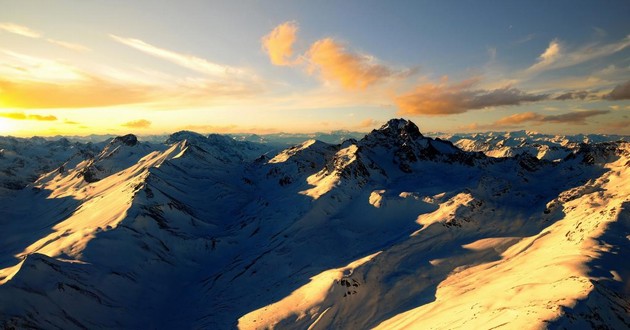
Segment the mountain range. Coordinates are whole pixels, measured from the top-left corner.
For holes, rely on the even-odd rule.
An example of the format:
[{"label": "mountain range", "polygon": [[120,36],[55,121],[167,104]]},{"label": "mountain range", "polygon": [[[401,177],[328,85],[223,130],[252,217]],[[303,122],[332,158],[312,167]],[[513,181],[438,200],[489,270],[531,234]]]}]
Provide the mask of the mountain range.
[{"label": "mountain range", "polygon": [[173,133],[162,142],[141,140],[132,134],[95,142],[0,137],[0,324],[6,328],[108,328],[307,329],[418,329],[569,328],[621,329],[630,327],[630,144],[625,136],[551,136],[528,132],[490,133],[424,136],[412,121],[396,118],[360,138],[341,131],[344,139],[291,141],[261,136],[203,135],[187,131]]}]

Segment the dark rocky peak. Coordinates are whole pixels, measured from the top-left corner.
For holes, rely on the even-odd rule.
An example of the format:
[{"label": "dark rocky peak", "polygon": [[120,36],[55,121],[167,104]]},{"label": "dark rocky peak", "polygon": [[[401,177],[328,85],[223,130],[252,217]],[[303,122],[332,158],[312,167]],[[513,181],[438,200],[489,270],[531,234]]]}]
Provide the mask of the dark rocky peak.
[{"label": "dark rocky peak", "polygon": [[410,121],[400,118],[402,119],[392,119],[390,120],[378,130],[380,132],[388,136],[396,136],[400,137],[404,139],[409,139],[414,140],[423,137],[418,128],[416,124]]},{"label": "dark rocky peak", "polygon": [[138,140],[136,136],[132,134],[127,134],[127,135],[115,137],[110,143],[112,145],[114,144],[118,144],[130,146],[134,146],[138,144]]},{"label": "dark rocky peak", "polygon": [[395,145],[412,144],[417,140],[424,138],[417,127],[413,122],[402,119],[391,119],[384,125],[381,128],[373,130],[361,140],[370,144],[376,143],[379,144],[389,144],[394,143]]}]

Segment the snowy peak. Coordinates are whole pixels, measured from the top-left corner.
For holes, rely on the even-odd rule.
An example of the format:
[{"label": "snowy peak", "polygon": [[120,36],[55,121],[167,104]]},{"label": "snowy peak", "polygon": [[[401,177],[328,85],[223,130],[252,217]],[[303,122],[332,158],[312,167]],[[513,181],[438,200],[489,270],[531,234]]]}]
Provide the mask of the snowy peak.
[{"label": "snowy peak", "polygon": [[316,157],[329,153],[332,149],[336,149],[332,145],[316,140],[311,139],[299,144],[284,150],[268,161],[268,163],[282,163],[287,161],[293,157],[309,158],[313,158],[313,155],[317,155]]}]

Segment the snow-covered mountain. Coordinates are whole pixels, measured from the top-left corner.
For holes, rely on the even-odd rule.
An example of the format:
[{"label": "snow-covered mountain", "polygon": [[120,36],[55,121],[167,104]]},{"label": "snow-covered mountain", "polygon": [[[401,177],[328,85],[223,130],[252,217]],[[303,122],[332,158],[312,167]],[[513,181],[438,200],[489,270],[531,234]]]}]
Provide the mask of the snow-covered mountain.
[{"label": "snow-covered mountain", "polygon": [[[68,152],[65,159],[26,187],[0,198],[0,323],[6,328],[156,328],[263,329],[268,328],[325,329],[367,328],[488,329],[506,325],[512,328],[626,328],[630,326],[630,267],[627,263],[630,241],[630,142],[582,142],[563,150],[560,156],[540,157],[540,153],[518,152],[508,157],[491,157],[480,147],[460,149],[461,143],[423,136],[413,122],[395,118],[360,139],[349,139],[335,145],[311,139],[279,151],[270,144],[236,140],[222,135],[205,136],[185,131],[172,134],[164,144],[141,142],[131,135],[111,139],[84,158]],[[470,144],[494,143],[481,136],[471,138]]]},{"label": "snow-covered mountain", "polygon": [[529,154],[539,159],[558,161],[571,154],[582,145],[597,143],[620,141],[629,141],[630,137],[621,135],[602,135],[590,134],[586,135],[582,134],[574,135],[548,135],[530,131],[513,131],[511,132],[494,132],[462,134],[442,134],[436,133],[435,135],[444,139],[447,139],[463,150],[468,151],[475,151],[482,152],[488,156],[493,157],[510,157],[521,154]]},{"label": "snow-covered mountain", "polygon": [[11,194],[13,191],[21,189],[37,179],[41,174],[57,168],[71,157],[83,159],[90,158],[102,148],[102,143],[85,143],[71,142],[67,139],[63,138],[56,140],[49,140],[39,137],[27,138],[5,137],[0,137],[0,196]]}]

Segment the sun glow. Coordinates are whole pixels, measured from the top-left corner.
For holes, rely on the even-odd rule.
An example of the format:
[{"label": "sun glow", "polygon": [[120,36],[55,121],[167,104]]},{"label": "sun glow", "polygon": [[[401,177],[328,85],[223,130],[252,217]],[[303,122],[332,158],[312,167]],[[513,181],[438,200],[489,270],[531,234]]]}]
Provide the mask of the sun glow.
[{"label": "sun glow", "polygon": [[11,121],[4,118],[0,118],[0,135],[8,135],[10,132],[14,130],[14,126],[11,122]]}]

